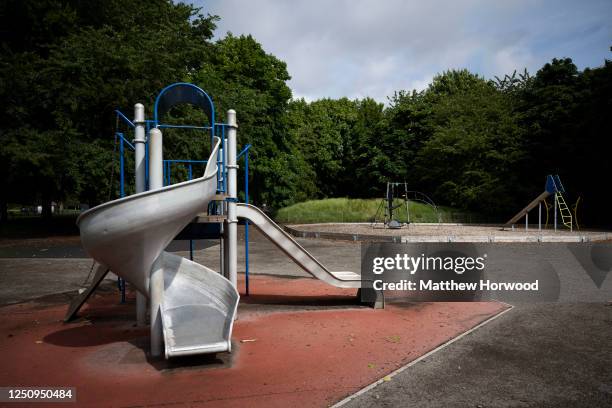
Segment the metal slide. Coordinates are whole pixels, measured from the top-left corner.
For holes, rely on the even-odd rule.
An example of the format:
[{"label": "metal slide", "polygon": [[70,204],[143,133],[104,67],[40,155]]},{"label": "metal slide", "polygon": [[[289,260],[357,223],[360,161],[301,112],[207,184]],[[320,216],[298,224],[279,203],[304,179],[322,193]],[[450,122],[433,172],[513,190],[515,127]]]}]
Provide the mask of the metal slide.
[{"label": "metal slide", "polygon": [[[299,266],[314,277],[336,287],[345,288],[362,288],[362,283],[361,276],[356,273],[348,271],[334,272],[330,271],[324,266],[292,237],[273,221],[262,211],[258,208],[249,204],[237,203],[237,217],[246,219],[255,224],[262,233],[273,243],[286,254]],[[377,308],[383,307],[382,293],[376,293],[376,299],[373,306]]]},{"label": "metal slide", "polygon": [[181,230],[199,213],[206,211],[208,204],[216,193],[217,171],[216,165],[219,146],[218,139],[202,177],[155,190],[136,194],[100,205],[85,212],[77,220],[83,246],[90,256],[138,289],[142,293],[149,297],[149,279],[152,266],[158,257],[164,274],[164,292],[161,308],[166,357],[181,355],[227,351],[231,350],[231,331],[240,295],[226,278],[203,266],[164,251],[166,247]]},{"label": "metal slide", "polygon": [[535,199],[504,224],[504,227],[509,227],[516,223],[534,208],[542,201],[552,194],[546,190]]}]

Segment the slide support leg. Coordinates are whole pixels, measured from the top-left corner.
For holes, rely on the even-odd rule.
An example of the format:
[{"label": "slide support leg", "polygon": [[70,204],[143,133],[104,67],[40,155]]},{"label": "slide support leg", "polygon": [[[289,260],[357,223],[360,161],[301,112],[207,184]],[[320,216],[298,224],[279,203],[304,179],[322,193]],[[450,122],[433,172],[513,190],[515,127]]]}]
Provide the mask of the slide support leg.
[{"label": "slide support leg", "polygon": [[229,127],[228,131],[227,162],[227,169],[228,177],[227,181],[228,191],[228,197],[227,201],[228,209],[227,217],[228,223],[227,225],[228,245],[226,249],[228,253],[228,269],[229,279],[233,286],[237,289],[237,225],[238,221],[236,213],[237,195],[237,182],[236,145],[237,131],[236,112],[228,109],[227,116]]},{"label": "slide support leg", "polygon": [[[151,356],[156,357],[161,356],[163,339],[160,307],[163,299],[164,285],[164,279],[161,259],[161,255],[155,261],[150,272],[149,288],[150,300],[150,325],[151,347]],[[163,139],[162,132],[156,128],[150,130],[149,153],[149,178],[150,190],[162,189],[163,185]]]},{"label": "slide support leg", "polygon": [[[135,129],[134,133],[135,163],[135,193],[140,193],[146,190],[145,180],[146,176],[146,158],[145,121],[144,106],[138,102],[134,107],[134,119]],[[146,326],[146,314],[147,300],[144,294],[136,292],[136,308],[137,326]]]}]

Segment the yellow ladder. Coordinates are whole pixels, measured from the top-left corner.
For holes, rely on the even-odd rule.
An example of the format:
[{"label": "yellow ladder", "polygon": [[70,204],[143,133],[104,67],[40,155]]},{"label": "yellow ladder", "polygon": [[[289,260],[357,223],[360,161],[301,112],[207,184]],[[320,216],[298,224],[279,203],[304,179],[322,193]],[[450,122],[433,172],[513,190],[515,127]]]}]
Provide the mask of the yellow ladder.
[{"label": "yellow ladder", "polygon": [[562,222],[566,227],[572,230],[573,222],[573,217],[569,208],[567,205],[561,192],[556,192],[555,197],[557,201],[560,214],[561,214]]}]

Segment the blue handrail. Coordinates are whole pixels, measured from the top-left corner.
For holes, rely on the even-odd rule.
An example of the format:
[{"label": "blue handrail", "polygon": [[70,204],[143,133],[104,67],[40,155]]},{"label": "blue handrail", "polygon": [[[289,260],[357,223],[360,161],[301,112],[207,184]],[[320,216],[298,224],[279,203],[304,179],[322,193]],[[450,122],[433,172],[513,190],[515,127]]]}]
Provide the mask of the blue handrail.
[{"label": "blue handrail", "polygon": [[161,129],[164,128],[170,128],[187,129],[206,130],[210,130],[213,128],[210,126],[204,126],[184,125],[180,125],[164,124],[160,124],[156,127]]},{"label": "blue handrail", "polygon": [[118,116],[128,124],[131,128],[135,128],[135,124],[129,119],[120,111],[119,110],[115,110],[116,115]]}]

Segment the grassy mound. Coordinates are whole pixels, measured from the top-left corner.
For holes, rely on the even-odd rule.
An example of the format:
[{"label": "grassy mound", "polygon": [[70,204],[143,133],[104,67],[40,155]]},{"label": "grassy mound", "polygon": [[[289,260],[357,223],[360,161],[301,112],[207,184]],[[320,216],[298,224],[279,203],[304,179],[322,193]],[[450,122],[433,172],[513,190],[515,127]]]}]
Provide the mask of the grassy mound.
[{"label": "grassy mound", "polygon": [[[330,198],[331,199],[313,200],[299,203],[280,209],[275,218],[278,222],[287,223],[347,222],[373,222],[375,218],[382,222],[384,214],[381,204],[381,199],[364,199]],[[410,201],[408,210],[411,222],[470,222],[472,217],[468,214],[445,207],[438,207],[437,213],[430,205]],[[407,222],[406,211],[403,207],[396,210],[398,221]],[[398,199],[396,205],[403,203]]]}]

